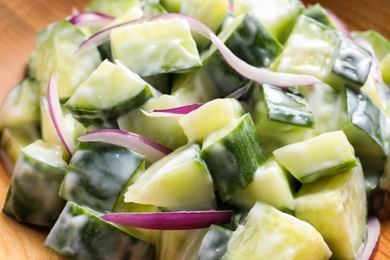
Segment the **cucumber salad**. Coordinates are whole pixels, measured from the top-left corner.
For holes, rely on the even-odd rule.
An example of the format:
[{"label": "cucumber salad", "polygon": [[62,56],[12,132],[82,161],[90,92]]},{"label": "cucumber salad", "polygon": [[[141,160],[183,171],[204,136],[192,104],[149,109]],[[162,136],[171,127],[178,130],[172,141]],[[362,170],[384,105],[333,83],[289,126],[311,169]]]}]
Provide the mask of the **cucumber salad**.
[{"label": "cucumber salad", "polygon": [[319,5],[305,6],[300,0],[144,0],[91,0],[83,10],[79,10],[37,32],[35,51],[31,53],[27,76],[11,90],[0,109],[1,155],[3,163],[11,176],[11,182],[2,212],[19,222],[50,228],[44,245],[67,259],[114,259],[199,260],[232,259],[370,259],[378,245],[381,219],[385,219],[390,211],[386,203],[390,186],[389,128],[390,123],[390,41],[376,31],[350,31],[335,14]]}]

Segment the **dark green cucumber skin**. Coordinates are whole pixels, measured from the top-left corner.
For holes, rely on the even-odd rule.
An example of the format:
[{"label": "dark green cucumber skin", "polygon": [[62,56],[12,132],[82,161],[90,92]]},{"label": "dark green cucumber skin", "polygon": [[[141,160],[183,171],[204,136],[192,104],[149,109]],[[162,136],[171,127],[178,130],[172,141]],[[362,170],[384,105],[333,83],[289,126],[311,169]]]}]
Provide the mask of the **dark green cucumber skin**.
[{"label": "dark green cucumber skin", "polygon": [[[224,43],[235,55],[249,64],[258,67],[268,67],[277,56],[282,52],[283,48],[281,44],[272,36],[267,31],[251,14],[247,14],[243,21]],[[243,77],[227,64],[220,52],[216,50],[216,51],[203,61],[203,69],[214,84],[216,89],[220,93],[220,97],[225,97],[250,81]]]},{"label": "dark green cucumber skin", "polygon": [[351,40],[342,38],[339,53],[335,61],[331,73],[323,81],[329,84],[336,89],[341,90],[347,87],[358,91],[365,83],[371,70],[372,58],[371,54],[367,51],[363,49],[356,44]]},{"label": "dark green cucumber skin", "polygon": [[[60,190],[60,196],[67,200],[73,201],[79,204],[87,206],[95,210],[108,211],[112,211],[118,198],[132,176],[144,161],[144,157],[125,148],[110,144],[98,142],[80,142],[74,154],[71,159]],[[78,182],[68,186],[67,181],[78,177]]]},{"label": "dark green cucumber skin", "polygon": [[327,11],[318,3],[314,5],[307,8],[303,11],[303,14],[321,23],[334,29],[336,29],[335,28],[327,13]]},{"label": "dark green cucumber skin", "polygon": [[204,237],[202,241],[201,246],[199,250],[198,260],[218,260],[222,258],[226,251],[227,246],[233,231],[216,225],[212,225],[209,230]]},{"label": "dark green cucumber skin", "polygon": [[45,240],[45,246],[49,248],[68,259],[91,259],[98,260],[113,259],[117,260],[126,259],[138,259],[143,260],[154,259],[156,252],[155,247],[143,241],[136,238],[105,221],[101,219],[96,215],[88,211],[84,208],[72,202],[68,202],[56,223]]},{"label": "dark green cucumber skin", "polygon": [[77,120],[86,127],[93,126],[100,128],[119,128],[117,121],[118,117],[130,111],[135,108],[140,106],[150,99],[153,95],[149,87],[146,85],[144,89],[135,97],[128,101],[121,103],[109,108],[104,109],[100,109],[85,107],[74,107],[66,103],[64,105]]},{"label": "dark green cucumber skin", "polygon": [[382,112],[364,92],[357,92],[350,89],[345,89],[343,94],[345,95],[345,106],[346,120],[341,123],[340,127],[344,132],[354,148],[357,157],[359,158],[363,168],[367,185],[367,194],[369,195],[378,185],[385,166],[386,157],[385,118]]},{"label": "dark green cucumber skin", "polygon": [[[253,181],[255,171],[265,162],[265,156],[259,142],[253,121],[250,115],[246,114],[244,120],[229,133],[218,141],[201,151],[201,156],[209,169],[215,186],[222,200],[226,201],[237,192],[243,189]],[[225,147],[222,151],[221,147]]]},{"label": "dark green cucumber skin", "polygon": [[[267,112],[267,118],[273,121],[277,121],[294,125],[311,128],[314,128],[315,121],[314,116],[311,111],[303,97],[299,95],[283,89],[266,84],[262,85],[263,94],[263,98],[266,106]],[[297,116],[301,119],[299,123],[293,119],[297,117]],[[276,96],[279,97],[277,102],[274,102]],[[279,100],[283,100],[283,102],[279,102]],[[294,110],[294,113],[290,112]]]},{"label": "dark green cucumber skin", "polygon": [[[66,171],[65,167],[58,168],[50,165],[44,164],[30,157],[26,157],[23,153],[19,156],[11,180],[11,184],[9,188],[3,209],[4,213],[17,221],[34,225],[51,227],[59,216],[66,202],[57,194]],[[44,202],[51,199],[49,204]],[[39,192],[32,192],[34,190]]]}]

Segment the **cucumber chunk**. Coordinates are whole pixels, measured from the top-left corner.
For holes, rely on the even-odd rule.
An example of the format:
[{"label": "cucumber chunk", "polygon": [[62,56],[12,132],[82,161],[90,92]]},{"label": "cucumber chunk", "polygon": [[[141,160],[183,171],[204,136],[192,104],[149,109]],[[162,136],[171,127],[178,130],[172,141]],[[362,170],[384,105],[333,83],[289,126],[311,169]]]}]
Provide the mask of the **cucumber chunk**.
[{"label": "cucumber chunk", "polygon": [[340,49],[341,43],[340,37],[337,31],[311,18],[304,15],[300,15],[298,20],[295,25],[284,46],[285,47],[283,52],[276,60],[272,66],[276,71],[299,74],[303,74],[315,76],[320,79],[323,79],[330,74]]},{"label": "cucumber chunk", "polygon": [[321,233],[325,241],[333,253],[332,258],[337,259],[358,259],[365,245],[366,231],[367,207],[367,202],[365,192],[365,180],[363,174],[362,168],[359,166],[336,175],[323,178],[315,182],[307,184],[303,184],[297,195],[297,204],[295,213],[296,217],[313,225],[316,230]]},{"label": "cucumber chunk", "polygon": [[142,79],[137,75],[121,64],[114,64],[105,59],[99,66],[77,89],[70,98],[64,105],[73,115],[79,121],[86,126],[95,125],[99,127],[116,128],[117,124],[116,120],[120,116],[141,105],[152,97],[151,87]]},{"label": "cucumber chunk", "polygon": [[156,98],[150,99],[138,108],[133,110],[128,113],[123,115],[118,118],[118,125],[120,129],[136,133],[156,142],[173,150],[186,144],[188,140],[179,122],[183,115],[177,114],[173,114],[169,116],[155,116],[145,113],[151,111],[179,107],[182,105],[176,97],[169,95],[162,95]]},{"label": "cucumber chunk", "polygon": [[273,150],[292,143],[304,141],[314,136],[314,131],[315,119],[305,99],[298,94],[269,85],[265,84],[260,87],[255,83],[250,91],[254,102],[252,113],[259,139],[266,153],[270,155]]},{"label": "cucumber chunk", "polygon": [[295,200],[294,196],[295,192],[294,177],[271,156],[262,167],[259,167],[255,174],[254,179],[250,184],[231,198],[228,202],[229,203],[243,209],[249,210],[254,206],[256,202],[261,202],[272,206],[282,211],[291,212],[295,211]]},{"label": "cucumber chunk", "polygon": [[260,145],[251,116],[247,113],[239,119],[232,122],[225,127],[208,135],[203,142],[201,156],[205,161],[213,179],[215,187],[223,201],[227,200],[235,194],[249,185],[253,181],[256,170],[265,162],[265,156]]},{"label": "cucumber chunk", "polygon": [[331,176],[347,170],[359,165],[354,153],[354,149],[348,140],[345,134],[341,131],[333,131],[331,132],[325,133],[305,141],[292,144],[282,147],[274,151],[273,153],[280,164],[281,163],[298,180],[303,183],[309,183],[325,176]]},{"label": "cucumber chunk", "polygon": [[101,61],[100,54],[96,48],[80,52],[76,52],[81,44],[87,37],[77,28],[68,21],[63,20],[54,23],[37,33],[36,52],[36,77],[39,83],[41,95],[46,95],[49,80],[53,72],[57,70],[59,79],[58,84],[58,90],[60,99],[66,99],[70,97],[78,86],[97,68]]},{"label": "cucumber chunk", "polygon": [[0,142],[0,157],[7,171],[12,174],[15,165],[19,155],[23,148],[28,145],[32,143],[40,138],[40,134],[38,129],[35,124],[31,126],[30,125],[20,126],[7,126],[3,129]]},{"label": "cucumber chunk", "polygon": [[114,145],[98,142],[80,142],[77,147],[75,152],[71,159],[59,192],[60,196],[68,201],[72,201],[78,204],[87,206],[92,209],[100,211],[112,211],[118,198],[126,186],[130,179],[140,166],[144,166],[144,157],[125,148]]},{"label": "cucumber chunk", "polygon": [[297,0],[275,0],[271,1],[265,0],[250,1],[246,0],[234,0],[234,14],[238,15],[249,12],[252,12],[255,16],[266,29],[277,39],[282,43],[286,39],[290,32],[297,18],[303,11],[304,7],[301,1]]},{"label": "cucumber chunk", "polygon": [[129,186],[125,195],[124,202],[132,202],[140,204],[154,205],[169,210],[207,210],[216,208],[216,201],[212,179],[205,163],[200,156],[200,145],[193,143],[181,147],[154,163],[143,172],[136,176],[133,182]]},{"label": "cucumber chunk", "polygon": [[45,246],[49,248],[68,259],[130,259],[154,259],[156,252],[156,247],[136,238],[110,223],[104,221],[99,218],[101,214],[85,207],[82,207],[72,202],[67,202],[56,223],[49,233],[45,241]]},{"label": "cucumber chunk", "polygon": [[198,260],[218,260],[222,258],[226,251],[227,245],[232,234],[232,231],[223,227],[215,225],[211,225],[203,239],[200,247],[198,256]]},{"label": "cucumber chunk", "polygon": [[228,244],[226,253],[221,260],[252,259],[297,259],[329,259],[332,253],[319,232],[311,225],[290,215],[277,210],[271,206],[259,203],[256,203],[249,213],[245,224],[238,227],[233,233]]},{"label": "cucumber chunk", "polygon": [[11,126],[21,126],[27,124],[38,124],[40,119],[39,108],[39,94],[37,82],[34,78],[26,78],[19,83],[14,87],[11,90],[7,95],[0,109],[0,130],[1,132],[6,125]]},{"label": "cucumber chunk", "polygon": [[62,210],[66,202],[57,195],[66,170],[67,164],[62,158],[56,150],[51,147],[47,147],[43,140],[38,140],[33,143],[23,148],[17,161],[12,175],[11,182],[3,208],[3,212],[12,218],[21,222],[35,225],[52,227]]},{"label": "cucumber chunk", "polygon": [[197,142],[202,142],[205,137],[211,133],[220,129],[226,126],[232,121],[241,117],[244,113],[243,107],[241,105],[236,99],[228,98],[223,99],[216,99],[206,103],[197,109],[187,114],[180,118],[179,123],[183,129],[184,132],[190,142],[199,141]]},{"label": "cucumber chunk", "polygon": [[111,30],[111,45],[114,58],[120,60],[123,64],[142,77],[159,74],[183,71],[202,66],[196,44],[192,36],[188,22],[182,19],[176,18],[162,20],[155,20],[132,25],[119,27]]},{"label": "cucumber chunk", "polygon": [[141,5],[140,4],[140,0],[90,0],[87,4],[85,8],[85,11],[87,11],[103,13],[116,17],[122,16],[126,11],[133,7]]},{"label": "cucumber chunk", "polygon": [[[251,13],[238,16],[224,26],[218,36],[224,43],[235,55],[249,64],[256,67],[268,67],[282,51],[283,47],[258,21]],[[214,87],[220,97],[225,97],[244,85],[249,81],[234,70],[225,60],[221,53],[217,50],[215,46],[211,45],[209,49],[203,52],[201,56],[203,64],[202,69],[214,84]]]},{"label": "cucumber chunk", "polygon": [[322,5],[318,3],[308,7],[303,11],[303,15],[305,15],[321,23],[334,29],[336,29],[336,28],[333,24],[332,20],[329,17],[326,9],[321,6]]}]

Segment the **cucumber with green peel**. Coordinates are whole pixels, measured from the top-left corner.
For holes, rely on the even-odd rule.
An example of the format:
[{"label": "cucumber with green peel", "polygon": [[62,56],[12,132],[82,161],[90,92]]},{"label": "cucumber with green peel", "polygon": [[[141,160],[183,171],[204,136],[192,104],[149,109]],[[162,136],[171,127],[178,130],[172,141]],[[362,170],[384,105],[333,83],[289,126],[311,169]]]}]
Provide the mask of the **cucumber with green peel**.
[{"label": "cucumber with green peel", "polygon": [[378,31],[372,30],[367,30],[365,31],[355,31],[351,32],[351,35],[354,40],[360,40],[360,39],[368,42],[372,46],[379,61],[380,63],[390,52],[390,40],[385,37],[380,33]]},{"label": "cucumber with green peel", "polygon": [[149,85],[137,75],[119,63],[114,64],[105,59],[99,66],[77,89],[70,98],[64,105],[73,115],[79,121],[86,126],[94,125],[99,127],[116,128],[117,124],[116,120],[120,115],[124,114],[146,102],[153,95]]},{"label": "cucumber with green peel", "polygon": [[47,247],[68,259],[133,259],[155,259],[156,251],[155,247],[127,233],[119,227],[100,219],[101,213],[92,210],[86,207],[80,206],[72,202],[67,202],[56,223],[48,234],[44,244]]},{"label": "cucumber with green peel", "polygon": [[226,201],[249,185],[253,181],[256,170],[265,162],[265,156],[260,145],[251,116],[247,113],[240,118],[231,122],[231,123],[207,136],[203,141],[201,155],[207,166],[213,179],[214,185],[222,200]]},{"label": "cucumber with green peel", "polygon": [[35,125],[13,126],[7,126],[3,128],[1,136],[0,145],[0,156],[3,163],[8,173],[12,173],[17,160],[20,153],[24,147],[32,143],[37,140],[41,138],[38,127],[34,124]]},{"label": "cucumber with green peel", "polygon": [[112,211],[118,199],[126,185],[140,166],[144,166],[144,157],[128,149],[114,145],[98,142],[80,142],[77,147],[75,152],[71,159],[59,192],[60,196],[65,199],[98,211]]},{"label": "cucumber with green peel", "polygon": [[319,232],[313,226],[286,213],[284,213],[270,206],[258,202],[253,207],[248,214],[247,219],[245,224],[239,226],[233,233],[229,241],[226,252],[221,260],[248,259],[329,259],[332,253]]},{"label": "cucumber with green peel", "polygon": [[184,0],[159,0],[159,1],[164,8],[169,12],[179,13],[180,12],[181,4],[182,4]]},{"label": "cucumber with green peel", "polygon": [[371,70],[372,61],[372,57],[370,53],[356,44],[350,39],[342,38],[340,47],[339,52],[334,62],[332,70],[330,74],[326,76],[323,80],[328,84],[337,89],[350,88],[357,90],[359,90],[365,83]]},{"label": "cucumber with green peel", "polygon": [[298,94],[266,84],[261,86],[255,85],[252,88],[251,93],[254,105],[251,111],[259,139],[267,155],[271,155],[273,150],[289,144],[306,140],[315,135],[315,119],[305,99]]},{"label": "cucumber with green peel", "polygon": [[291,174],[275,160],[275,158],[271,157],[266,161],[262,167],[259,167],[255,174],[254,179],[247,187],[235,194],[232,198],[227,201],[228,203],[236,206],[236,207],[248,210],[252,208],[258,201],[272,206],[284,212],[293,212],[295,209],[295,180]]},{"label": "cucumber with green peel", "polygon": [[189,105],[195,103],[205,103],[214,99],[218,98],[220,94],[215,87],[214,83],[208,76],[203,69],[196,69],[186,73],[184,73],[176,76],[173,81],[173,85],[170,94],[175,97],[184,105]]},{"label": "cucumber with green peel", "polygon": [[146,102],[140,107],[129,112],[119,117],[117,121],[120,129],[139,134],[171,149],[175,149],[184,145],[188,142],[187,138],[182,128],[179,124],[179,120],[184,115],[174,114],[163,116],[155,116],[151,113],[147,113],[155,110],[159,110],[182,106],[182,104],[176,97],[169,95],[162,95],[156,98],[151,99]]},{"label": "cucumber with green peel", "polygon": [[297,0],[273,0],[275,1],[261,0],[254,1],[252,0],[234,0],[234,14],[237,16],[249,12],[253,13],[254,15],[267,30],[279,41],[283,43],[288,36],[292,28],[295,23],[297,18],[303,11],[304,7],[301,1]]},{"label": "cucumber with green peel", "polygon": [[337,259],[358,259],[361,252],[365,246],[366,232],[367,208],[367,202],[365,192],[365,180],[361,166],[358,166],[333,176],[329,176],[308,184],[303,184],[297,194],[295,216],[300,219],[309,223],[321,234],[332,252],[332,258]]},{"label": "cucumber with green peel", "polygon": [[380,69],[383,79],[384,82],[388,85],[390,85],[390,72],[389,74],[390,68],[390,54],[389,54],[381,61],[380,65]]},{"label": "cucumber with green peel", "polygon": [[68,21],[63,20],[51,24],[47,27],[38,32],[36,44],[36,78],[39,84],[41,95],[46,95],[49,80],[53,72],[57,70],[59,79],[58,87],[58,91],[60,99],[68,99],[79,85],[96,69],[101,62],[101,57],[99,52],[95,47],[81,52],[77,52],[80,45],[87,37],[77,28]]},{"label": "cucumber with green peel", "polygon": [[300,15],[293,29],[285,43],[283,52],[282,52],[271,66],[275,71],[299,74],[305,74],[314,76],[320,79],[326,78],[331,72],[339,51],[341,44],[341,39],[338,32],[330,27],[326,26],[319,22],[305,15]]},{"label": "cucumber with green peel", "polygon": [[[171,19],[163,19],[144,22],[115,28],[110,33],[111,46],[114,58],[119,60],[132,71],[143,77],[153,75],[168,73],[188,71],[190,69],[196,68],[202,65],[197,48],[187,21],[179,18],[173,18]],[[148,61],[153,60],[152,64]]]},{"label": "cucumber with green peel", "polygon": [[327,12],[327,10],[321,6],[322,5],[318,3],[311,6],[309,6],[305,9],[304,9],[302,14],[307,16],[321,23],[334,29],[336,29],[336,28],[333,23]]},{"label": "cucumber with green peel", "polygon": [[67,163],[62,159],[61,155],[56,149],[46,145],[42,140],[38,140],[23,148],[18,158],[12,175],[11,182],[3,208],[3,212],[10,217],[21,222],[34,225],[51,227],[55,222],[67,202],[58,196],[59,189],[67,168]]},{"label": "cucumber with green peel", "polygon": [[244,114],[244,110],[241,104],[236,99],[230,98],[225,98],[223,99],[215,99],[204,104],[197,109],[185,115],[179,119],[179,123],[188,139],[189,142],[202,142],[205,137],[213,132],[218,130],[224,127],[234,120],[240,118]]},{"label": "cucumber with green peel", "polygon": [[137,7],[140,6],[140,0],[92,0],[87,3],[87,4],[84,9],[87,11],[103,13],[116,17],[122,16],[126,11],[133,7]]},{"label": "cucumber with green peel", "polygon": [[205,163],[200,156],[200,146],[194,142],[181,147],[149,166],[146,170],[135,177],[133,183],[128,186],[124,201],[141,204],[154,205],[164,209],[172,211],[177,210],[208,210],[216,208],[216,201],[212,179]]},{"label": "cucumber with green peel", "polygon": [[227,245],[231,236],[233,231],[220,226],[215,225],[211,225],[205,236],[203,238],[199,251],[197,260],[218,260],[222,258],[226,251]]},{"label": "cucumber with green peel", "polygon": [[[224,26],[218,36],[224,43],[235,55],[249,64],[256,67],[268,67],[282,51],[283,47],[258,21],[251,13],[238,16]],[[225,97],[250,81],[245,78],[234,70],[225,60],[221,53],[212,45],[209,49],[204,51],[201,56],[203,65],[202,69],[214,84],[214,87],[219,95],[219,97]]]},{"label": "cucumber with green peel", "polygon": [[2,131],[5,126],[21,126],[27,124],[39,124],[40,117],[39,106],[39,93],[37,81],[33,78],[25,78],[10,90],[1,106],[0,111],[0,131]]},{"label": "cucumber with green peel", "polygon": [[310,183],[323,177],[337,174],[348,170],[360,164],[359,163],[356,158],[353,148],[343,131],[331,131],[304,141],[291,144],[274,150],[273,153],[278,162],[282,164],[292,175],[302,183]]},{"label": "cucumber with green peel", "polygon": [[182,260],[182,259],[191,260],[197,260],[197,255],[203,238],[209,229],[205,228],[203,229],[174,230],[166,230],[162,231],[160,242],[158,246],[158,253],[159,259]]}]

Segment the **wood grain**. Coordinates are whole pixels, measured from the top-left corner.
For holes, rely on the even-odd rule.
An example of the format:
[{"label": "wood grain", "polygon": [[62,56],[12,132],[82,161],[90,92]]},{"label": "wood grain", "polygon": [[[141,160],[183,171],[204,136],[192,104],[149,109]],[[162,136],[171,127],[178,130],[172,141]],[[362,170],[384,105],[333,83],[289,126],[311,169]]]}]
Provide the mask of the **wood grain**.
[{"label": "wood grain", "polygon": [[[70,0],[56,1],[34,0],[0,0],[0,103],[2,102],[9,90],[23,78],[30,53],[35,47],[35,34],[47,25],[71,14],[73,7],[81,10],[88,0]],[[332,10],[342,19],[346,22],[350,30],[363,30],[372,29],[377,30],[390,39],[390,0],[305,0],[304,3],[311,4],[318,2],[323,6]],[[43,242],[46,235],[45,231],[19,224],[0,213],[0,259],[27,259],[31,260],[54,259],[62,259],[43,246]],[[375,259],[390,259],[390,221],[382,223],[382,233],[380,239],[380,246]],[[0,164],[0,208],[3,205],[10,180],[9,176]]]}]

